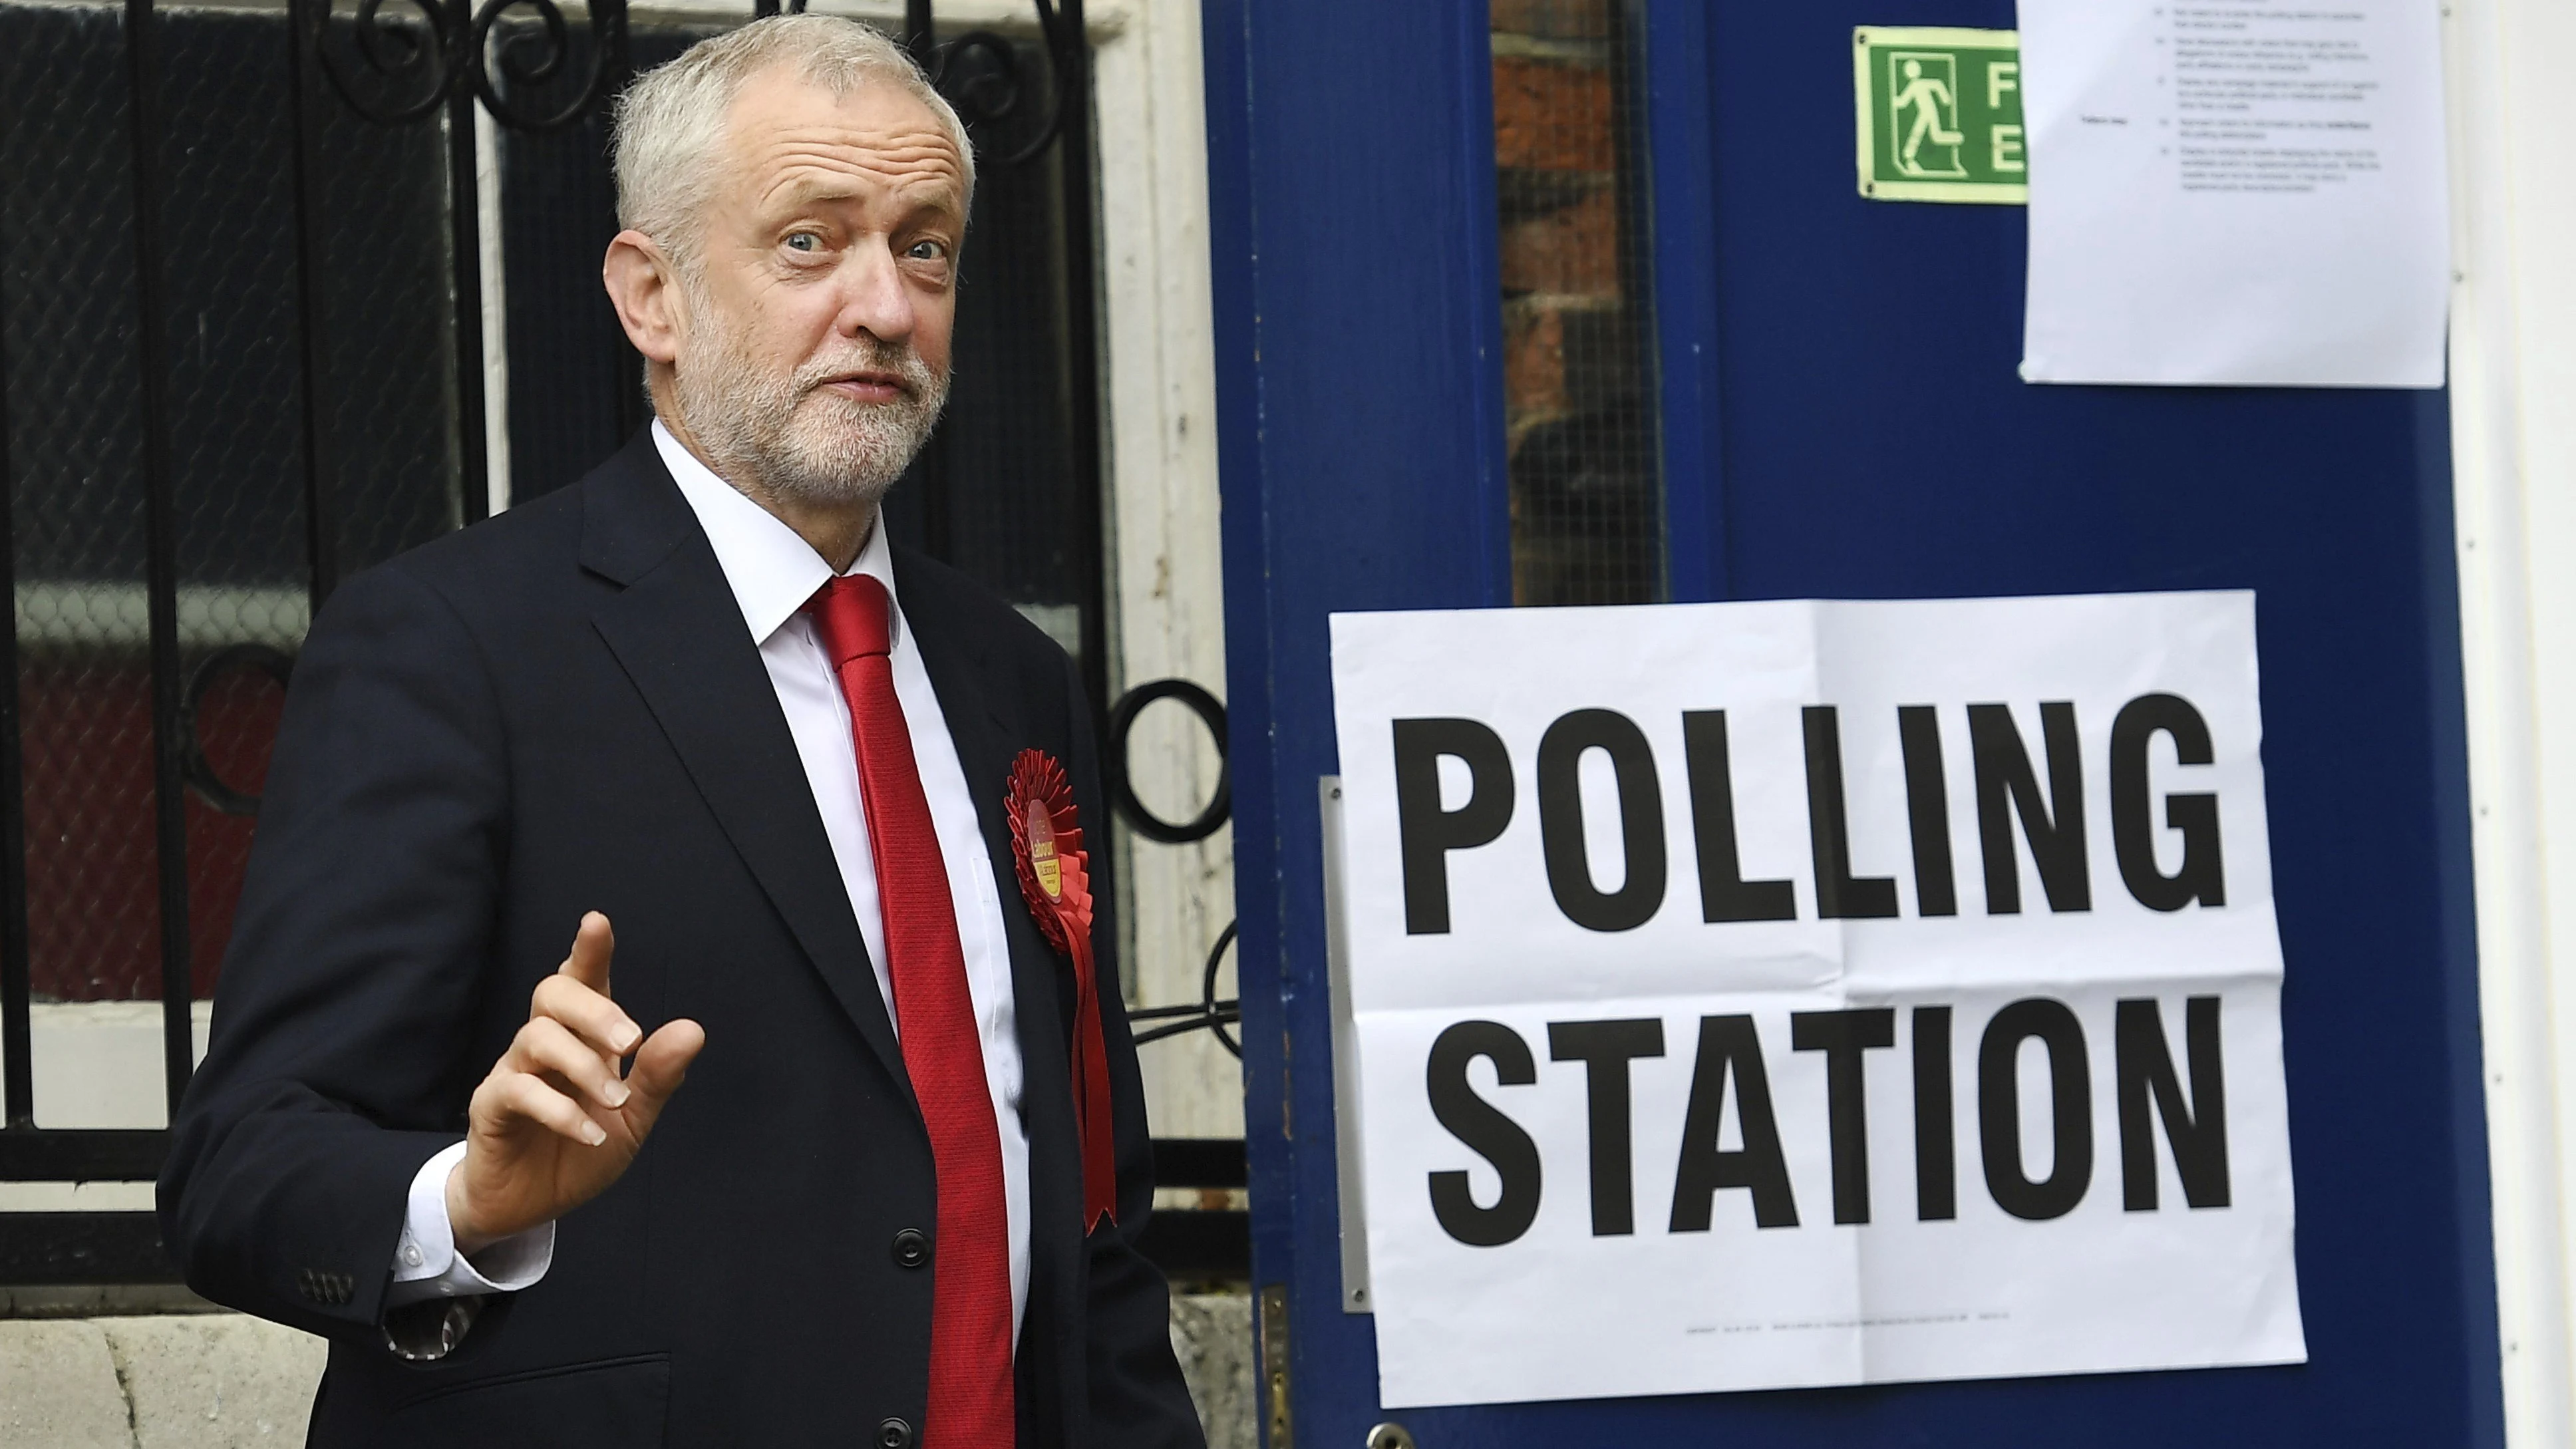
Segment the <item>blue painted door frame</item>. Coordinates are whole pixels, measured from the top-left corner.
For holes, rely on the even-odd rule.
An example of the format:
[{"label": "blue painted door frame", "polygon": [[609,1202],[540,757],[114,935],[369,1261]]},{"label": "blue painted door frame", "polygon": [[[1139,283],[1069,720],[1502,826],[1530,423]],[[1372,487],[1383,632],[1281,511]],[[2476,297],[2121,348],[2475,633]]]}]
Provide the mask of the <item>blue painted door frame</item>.
[{"label": "blue painted door frame", "polygon": [[[2024,223],[2019,208],[1870,203],[1854,194],[1849,46],[1854,24],[2012,26],[2011,0],[1886,0],[1859,11],[1743,0],[1642,0],[1669,571],[1675,598],[1896,597],[2247,586],[2258,592],[2275,890],[2289,972],[2283,1012],[2309,1361],[2306,1366],[1403,1412],[1425,1447],[1709,1443],[1751,1446],[2501,1445],[2480,1083],[2445,404],[2440,393],[2026,387],[2017,381]],[[1256,1285],[1287,1288],[1289,1416],[1299,1446],[1358,1449],[1377,1412],[1373,1319],[1342,1312],[1316,778],[1336,771],[1325,620],[1332,611],[1509,603],[1488,20],[1478,0],[1205,0],[1230,699]]]}]

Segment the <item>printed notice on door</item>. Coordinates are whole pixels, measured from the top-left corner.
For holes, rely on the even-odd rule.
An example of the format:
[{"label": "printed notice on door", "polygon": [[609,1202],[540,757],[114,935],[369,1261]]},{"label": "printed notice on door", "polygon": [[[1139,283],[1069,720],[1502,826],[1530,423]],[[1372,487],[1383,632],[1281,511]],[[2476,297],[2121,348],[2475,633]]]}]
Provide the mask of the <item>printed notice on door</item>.
[{"label": "printed notice on door", "polygon": [[1341,779],[1342,929],[1356,1044],[1367,1244],[1384,1404],[1401,1407],[2303,1361],[2278,1003],[2283,971],[2270,890],[2252,595],[2187,593],[1927,602],[1803,602],[1344,615],[1331,621]]},{"label": "printed notice on door", "polygon": [[2434,387],[2443,383],[2449,268],[2439,6],[2431,0],[2023,0],[2019,11],[2029,166],[2030,252],[2023,375],[2031,382]]}]

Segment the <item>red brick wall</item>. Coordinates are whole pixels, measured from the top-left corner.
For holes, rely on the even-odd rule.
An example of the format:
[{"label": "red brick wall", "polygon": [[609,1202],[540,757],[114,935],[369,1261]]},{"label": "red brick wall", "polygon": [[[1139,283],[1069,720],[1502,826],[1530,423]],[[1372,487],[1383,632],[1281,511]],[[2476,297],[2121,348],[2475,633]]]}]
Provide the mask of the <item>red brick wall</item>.
[{"label": "red brick wall", "polygon": [[1660,587],[1659,499],[1653,474],[1655,447],[1641,368],[1643,324],[1625,275],[1622,183],[1617,0],[1495,0],[1491,12],[1507,441],[1511,456],[1516,601],[1525,603],[1622,602],[1652,597]]}]

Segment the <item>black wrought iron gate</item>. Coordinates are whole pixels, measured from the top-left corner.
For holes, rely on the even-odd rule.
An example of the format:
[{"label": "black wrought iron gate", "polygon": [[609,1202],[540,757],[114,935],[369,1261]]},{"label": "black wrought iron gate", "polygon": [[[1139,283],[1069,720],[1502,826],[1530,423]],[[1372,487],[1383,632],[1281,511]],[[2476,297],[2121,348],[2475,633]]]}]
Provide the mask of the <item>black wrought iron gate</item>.
[{"label": "black wrought iron gate", "polygon": [[[605,160],[607,103],[629,76],[728,22],[715,13],[633,24],[624,0],[594,0],[577,22],[548,0],[285,0],[271,9],[124,4],[0,4],[0,554],[16,617],[0,675],[0,1182],[141,1181],[159,1170],[164,1131],[41,1123],[32,1020],[51,1003],[158,1000],[163,1087],[176,1104],[228,929],[282,692],[307,621],[345,575],[488,513],[498,476],[519,499],[570,481],[641,423],[640,373],[596,287],[596,259],[613,226]],[[1097,700],[1105,685],[1091,114],[1081,0],[1036,0],[1031,27],[939,37],[928,0],[908,0],[904,34],[972,128],[985,176],[961,301],[951,418],[888,508],[889,528],[1002,588],[1077,652]],[[169,1277],[150,1213],[0,1213],[0,1284],[149,1282]],[[1241,1227],[1173,1224],[1180,1267],[1222,1270]],[[1167,1153],[1179,1184],[1239,1186],[1240,1150]],[[505,450],[494,452],[488,406],[509,409]],[[487,299],[506,290],[501,336],[487,338]]]}]

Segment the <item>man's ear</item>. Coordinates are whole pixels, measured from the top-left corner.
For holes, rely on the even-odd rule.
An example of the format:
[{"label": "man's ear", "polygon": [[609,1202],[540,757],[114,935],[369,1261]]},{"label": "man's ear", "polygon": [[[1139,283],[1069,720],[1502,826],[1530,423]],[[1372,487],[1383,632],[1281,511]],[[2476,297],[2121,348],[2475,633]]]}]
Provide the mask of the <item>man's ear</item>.
[{"label": "man's ear", "polygon": [[677,359],[683,329],[682,302],[672,264],[657,242],[640,231],[623,230],[610,242],[603,264],[603,282],[625,332],[635,349],[649,361],[671,366]]}]

